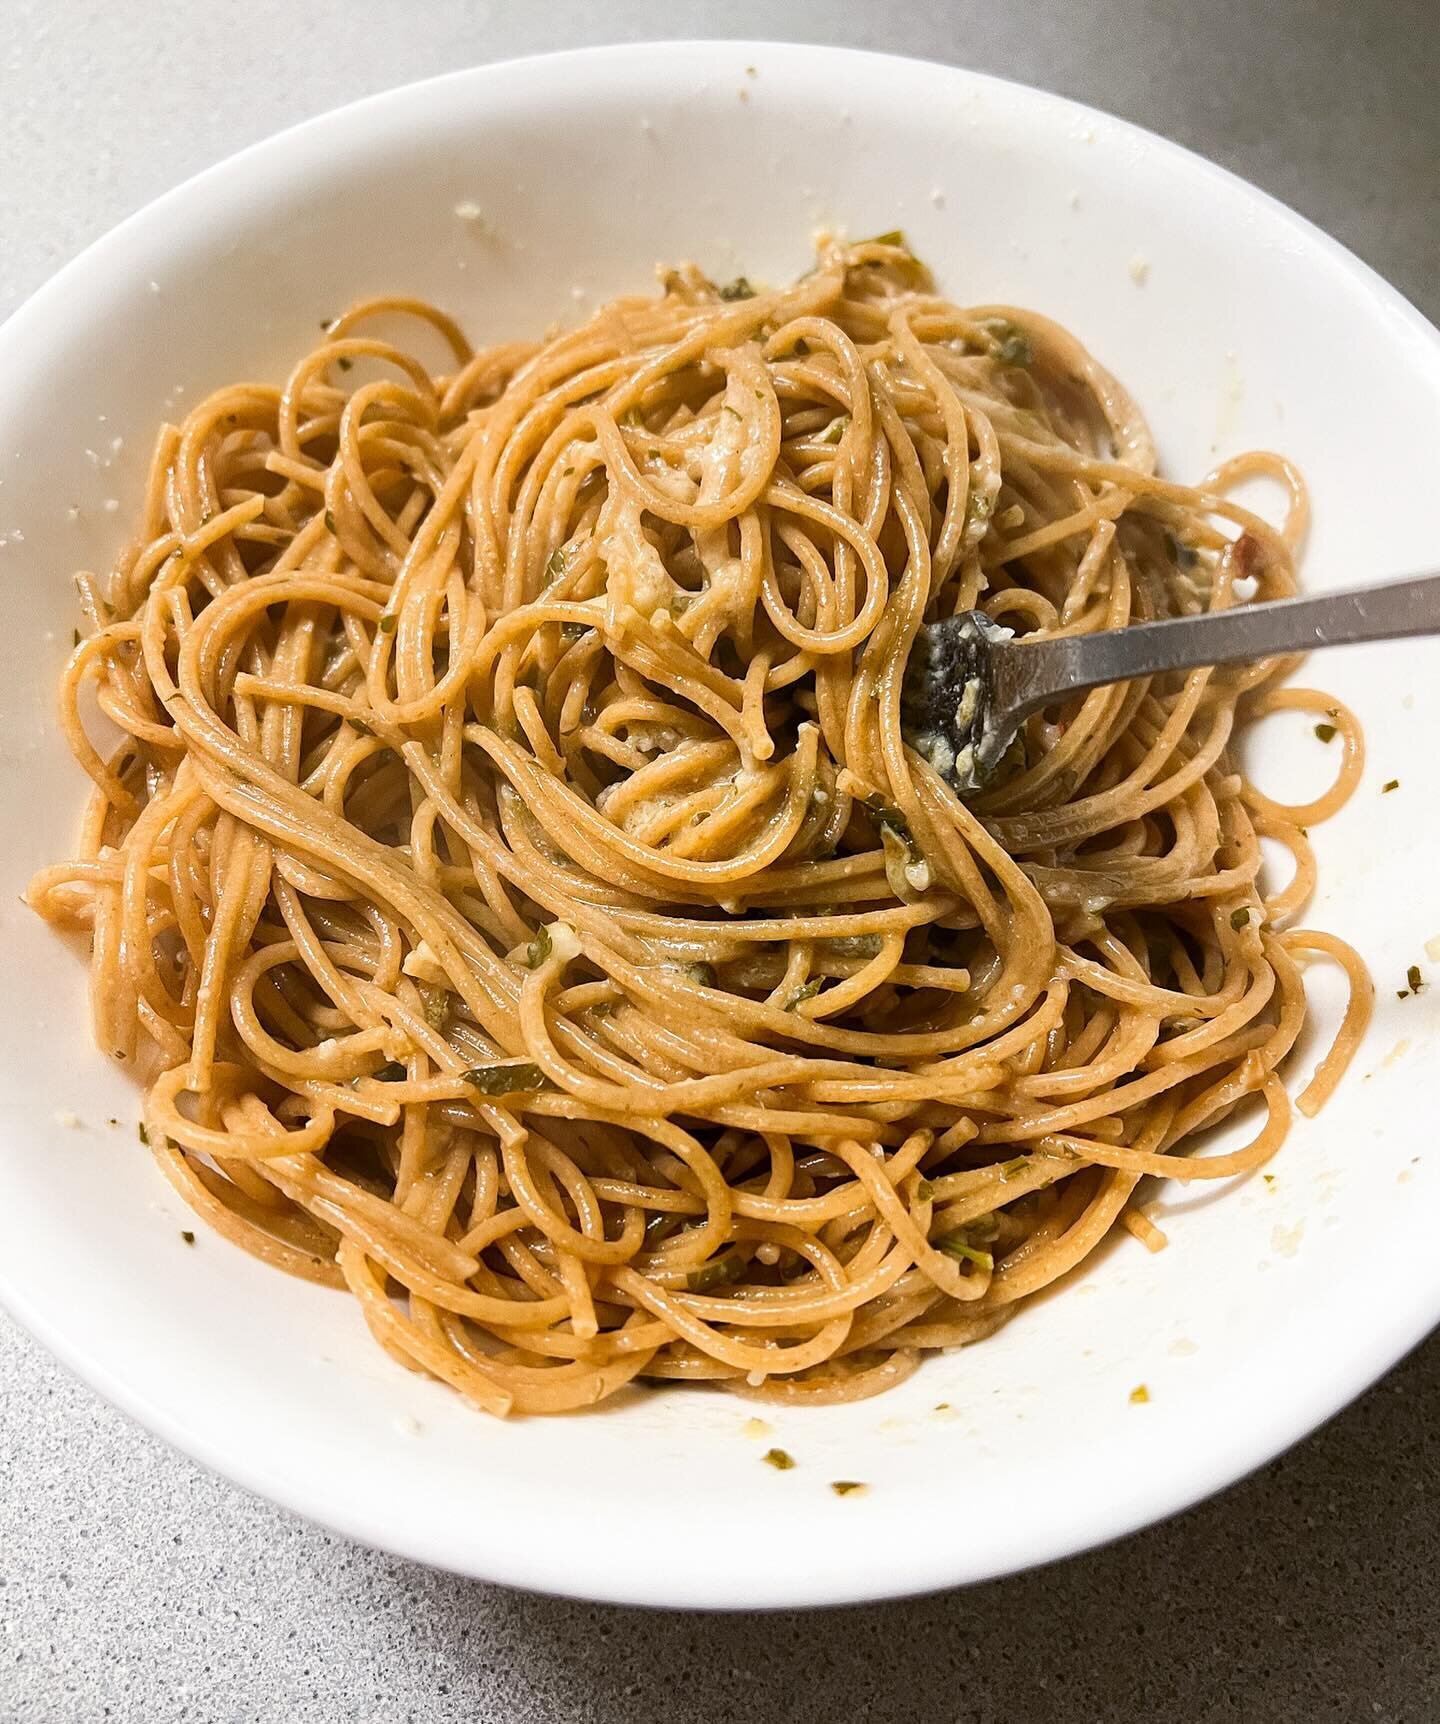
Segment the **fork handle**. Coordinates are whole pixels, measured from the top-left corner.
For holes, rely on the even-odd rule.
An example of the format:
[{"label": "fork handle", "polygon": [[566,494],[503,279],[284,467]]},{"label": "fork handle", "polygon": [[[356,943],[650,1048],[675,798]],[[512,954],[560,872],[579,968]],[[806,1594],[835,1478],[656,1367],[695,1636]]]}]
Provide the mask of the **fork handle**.
[{"label": "fork handle", "polygon": [[1022,717],[1071,692],[1177,670],[1250,661],[1335,645],[1440,633],[1440,575],[1430,574],[1365,588],[1240,606],[1230,610],[1156,621],[1099,633],[1019,642],[994,653],[995,703]]}]

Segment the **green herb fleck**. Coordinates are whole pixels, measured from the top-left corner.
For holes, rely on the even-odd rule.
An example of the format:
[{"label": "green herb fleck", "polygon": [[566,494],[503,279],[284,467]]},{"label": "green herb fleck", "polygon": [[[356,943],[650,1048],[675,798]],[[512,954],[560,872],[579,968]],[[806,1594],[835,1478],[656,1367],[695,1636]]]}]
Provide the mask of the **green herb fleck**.
[{"label": "green herb fleck", "polygon": [[686,1282],[688,1291],[702,1293],[714,1287],[736,1283],[743,1277],[747,1264],[739,1253],[730,1252],[709,1261],[687,1274]]},{"label": "green herb fleck", "polygon": [[1251,913],[1248,907],[1240,907],[1232,912],[1230,918],[1230,925],[1233,930],[1238,931],[1246,927],[1251,919]]},{"label": "green herb fleck", "polygon": [[320,319],[319,327],[322,332],[329,333],[339,319],[335,317],[329,317]]},{"label": "green herb fleck", "polygon": [[145,1124],[143,1121],[138,1124],[138,1137],[142,1145],[149,1146],[151,1141]]},{"label": "green herb fleck", "polygon": [[590,631],[585,625],[568,622],[560,625],[560,637],[563,644],[572,645],[583,639]]},{"label": "green herb fleck", "polygon": [[698,985],[712,988],[717,985],[717,975],[714,965],[706,961],[683,962],[673,966],[678,973]]},{"label": "green herb fleck", "polygon": [[547,575],[552,582],[560,579],[566,574],[566,566],[563,548],[558,547],[550,554],[545,566]]},{"label": "green herb fleck", "polygon": [[923,1178],[917,1182],[915,1190],[916,1200],[923,1203],[932,1201],[935,1194],[935,1183],[927,1178]]},{"label": "green herb fleck", "polygon": [[378,626],[380,633],[387,635],[392,634],[397,627],[398,619],[394,612],[384,612],[379,619]]},{"label": "green herb fleck", "polygon": [[826,942],[836,956],[872,959],[878,956],[882,949],[883,943],[881,936],[873,934],[839,936],[830,939]]},{"label": "green herb fleck", "polygon": [[193,1230],[182,1230],[180,1236],[183,1242],[189,1246],[193,1246],[196,1240],[196,1236]]},{"label": "green herb fleck", "polygon": [[932,1241],[935,1249],[958,1260],[973,1262],[982,1269],[993,1270],[994,1260],[991,1253],[980,1250],[971,1244],[966,1231],[963,1227]]},{"label": "green herb fleck", "polygon": [[1034,351],[1032,341],[1027,333],[1012,323],[1001,326],[997,333],[996,345],[993,350],[993,356],[1004,366],[1016,368],[1029,368],[1034,362]]},{"label": "green herb fleck", "polygon": [[913,835],[907,819],[899,810],[892,807],[876,797],[867,800],[865,805],[883,831],[887,827],[907,845],[913,845]]},{"label": "green herb fleck", "polygon": [[828,445],[838,445],[850,423],[850,415],[842,414],[832,419],[813,439],[817,443]]},{"label": "green herb fleck", "polygon": [[909,250],[903,230],[893,229],[854,243],[858,245],[878,245]]},{"label": "green herb fleck", "polygon": [[755,296],[755,290],[747,278],[742,275],[723,285],[718,290],[719,298],[723,301],[731,302],[749,299]]},{"label": "green herb fleck", "polygon": [[[965,524],[965,532],[970,535],[975,527],[979,527],[983,529],[989,521],[993,512],[993,499],[987,494],[971,490],[967,497]],[[983,537],[983,530],[977,537]]]},{"label": "green herb fleck", "polygon": [[792,992],[785,1002],[782,1009],[788,1012],[793,1011],[801,1004],[819,995],[823,987],[824,977],[813,977]]},{"label": "green herb fleck", "polygon": [[554,1086],[535,1061],[521,1061],[512,1063],[470,1068],[460,1074],[461,1081],[485,1095],[502,1095],[520,1092],[552,1089]]},{"label": "green herb fleck", "polygon": [[389,1083],[406,1081],[409,1075],[406,1066],[401,1062],[392,1060],[384,1063],[371,1075],[377,1081]]},{"label": "green herb fleck", "polygon": [[427,989],[423,991],[425,1019],[428,1027],[437,1032],[444,1032],[449,1015],[449,995],[447,991],[439,988]]},{"label": "green herb fleck", "polygon": [[551,955],[553,948],[553,941],[548,926],[542,925],[528,945],[526,955],[526,966],[532,970],[538,969]]},{"label": "green herb fleck", "polygon": [[363,737],[373,737],[375,733],[370,725],[365,721],[351,716],[348,721],[352,728]]},{"label": "green herb fleck", "polygon": [[353,362],[349,357],[342,356],[337,359],[338,368],[343,372],[347,372],[352,368]]},{"label": "green herb fleck", "polygon": [[1423,981],[1419,965],[1411,965],[1407,971],[1407,981],[1411,992],[1417,994],[1423,990],[1426,985]]},{"label": "green herb fleck", "polygon": [[1330,743],[1337,733],[1337,728],[1333,723],[1324,722],[1314,725],[1314,733],[1321,742]]},{"label": "green herb fleck", "polygon": [[1398,789],[1400,780],[1393,778],[1382,784],[1381,794],[1389,793]]},{"label": "green herb fleck", "polygon": [[831,1482],[830,1487],[835,1494],[842,1497],[852,1494],[862,1492],[867,1488],[863,1482],[848,1480],[837,1480]]},{"label": "green herb fleck", "polygon": [[787,1451],[777,1448],[770,1448],[762,1458],[764,1463],[780,1471],[791,1470],[796,1464],[793,1458]]},{"label": "green herb fleck", "polygon": [[1000,1170],[1001,1182],[1008,1183],[1024,1177],[1028,1174],[1030,1167],[1029,1158],[1023,1156],[1005,1163]]},{"label": "green herb fleck", "polygon": [[1199,552],[1194,548],[1182,542],[1173,532],[1165,530],[1164,539],[1171,561],[1181,570],[1193,569],[1199,561]]},{"label": "green herb fleck", "polygon": [[338,530],[334,514],[328,507],[324,512],[324,524],[327,531],[332,534],[336,534]]}]

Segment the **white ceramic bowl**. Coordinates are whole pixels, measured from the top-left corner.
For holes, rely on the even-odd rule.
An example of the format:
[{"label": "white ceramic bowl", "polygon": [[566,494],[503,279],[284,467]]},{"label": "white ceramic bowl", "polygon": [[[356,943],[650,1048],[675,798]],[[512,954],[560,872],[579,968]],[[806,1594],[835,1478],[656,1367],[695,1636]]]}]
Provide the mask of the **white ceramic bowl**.
[{"label": "white ceramic bowl", "polygon": [[[1174,475],[1196,476],[1219,454],[1256,444],[1285,448],[1309,475],[1317,505],[1306,579],[1317,587],[1425,567],[1440,544],[1440,336],[1365,267],[1291,213],[1221,171],[1135,128],[1049,96],[937,65],[807,47],[714,43],[623,47],[477,69],[359,103],[252,149],[163,198],[92,248],[0,330],[0,736],[0,1061],[0,1289],[11,1311],[89,1383],[179,1448],[252,1490],[356,1538],[475,1576],[587,1597],[670,1605],[800,1605],[880,1597],[987,1577],[1123,1534],[1223,1486],[1313,1428],[1390,1365],[1440,1318],[1440,1162],[1427,1109],[1440,989],[1399,1002],[1395,991],[1440,927],[1436,648],[1355,649],[1315,668],[1364,715],[1373,762],[1348,813],[1318,835],[1322,887],[1312,918],[1358,942],[1380,979],[1379,1016],[1350,1079],[1320,1121],[1299,1124],[1265,1181],[1159,1195],[1171,1247],[1156,1257],[1124,1237],[989,1343],[933,1361],[890,1396],[860,1406],[776,1413],[769,1437],[745,1432],[756,1407],[718,1393],[664,1392],[620,1409],[549,1421],[493,1423],[380,1355],[350,1300],[277,1275],[203,1232],[192,1250],[178,1236],[189,1220],[136,1141],[137,1096],[89,1043],[81,962],[17,903],[30,872],[72,843],[83,791],[50,715],[75,613],[69,571],[106,560],[134,510],[152,431],[164,415],[229,379],[278,378],[324,317],[355,296],[387,288],[439,299],[482,341],[526,334],[649,280],[657,258],[774,279],[805,269],[815,228],[904,229],[957,300],[1032,303],[1073,328],[1140,396]],[[1256,744],[1256,771],[1268,784],[1314,786],[1326,754],[1299,723]],[[1334,1014],[1337,990],[1319,969],[1311,989],[1321,1018]],[[797,1458],[786,1474],[760,1462],[772,1442]],[[866,1494],[837,1498],[833,1478],[867,1481]]]}]

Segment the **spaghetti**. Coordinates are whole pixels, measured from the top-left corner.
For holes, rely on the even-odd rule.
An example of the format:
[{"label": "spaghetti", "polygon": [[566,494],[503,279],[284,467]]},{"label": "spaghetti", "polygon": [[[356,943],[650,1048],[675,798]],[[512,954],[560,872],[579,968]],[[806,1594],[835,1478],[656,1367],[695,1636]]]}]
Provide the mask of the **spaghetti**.
[{"label": "spaghetti", "polygon": [[[78,857],[37,877],[30,900],[53,924],[89,935],[97,1041],[142,1078],[148,1141],[173,1185],[211,1226],[270,1264],[353,1293],[381,1346],[492,1412],[556,1412],[598,1402],[636,1379],[718,1382],[755,1397],[809,1404],[864,1397],[904,1378],[926,1352],[982,1338],[1125,1222],[1153,1249],[1164,1238],[1130,1203],[1142,1177],[1226,1178],[1262,1164],[1284,1137],[1292,1108],[1279,1072],[1306,1018],[1301,963],[1316,953],[1344,966],[1351,1001],[1339,1039],[1297,1100],[1310,1113],[1333,1088],[1363,1029],[1372,990],[1359,958],[1333,937],[1290,927],[1314,876],[1305,830],[1345,799],[1362,766],[1358,724],[1324,695],[1274,686],[1283,664],[1100,688],[1031,721],[1004,775],[967,805],[900,739],[900,679],[921,621],[976,606],[1019,632],[1083,631],[1289,592],[1307,511],[1300,477],[1269,454],[1227,462],[1194,490],[1162,479],[1136,405],[1068,333],[1032,312],[948,304],[897,235],[823,249],[814,273],[777,292],[670,271],[659,299],[618,299],[573,333],[473,353],[452,321],[418,301],[373,300],[339,317],[281,387],[227,387],[159,436],[138,538],[108,576],[78,578],[89,627],[64,673],[62,715],[94,788]],[[1301,809],[1262,796],[1236,765],[1237,726],[1278,703],[1323,713],[1343,744],[1335,788]],[[1280,480],[1289,508],[1276,529],[1230,495],[1255,473]],[[440,339],[452,356],[437,372],[377,332],[383,319]],[[1253,1103],[1258,1123],[1244,1148],[1197,1155],[1208,1130]],[[1259,887],[1262,837],[1295,852],[1294,879],[1268,900]]]}]

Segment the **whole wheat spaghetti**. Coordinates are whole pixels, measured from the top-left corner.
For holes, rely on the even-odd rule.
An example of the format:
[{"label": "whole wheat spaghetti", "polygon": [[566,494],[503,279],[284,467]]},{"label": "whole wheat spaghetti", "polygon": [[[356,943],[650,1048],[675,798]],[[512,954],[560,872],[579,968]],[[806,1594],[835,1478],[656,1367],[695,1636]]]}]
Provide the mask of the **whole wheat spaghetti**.
[{"label": "whole wheat spaghetti", "polygon": [[[756,1397],[813,1403],[864,1397],[904,1378],[926,1352],[982,1338],[1124,1222],[1153,1247],[1164,1239],[1129,1203],[1142,1177],[1228,1178],[1274,1153],[1292,1112],[1280,1071],[1306,1016],[1301,965],[1316,954],[1344,966],[1352,1000],[1339,1040],[1297,1097],[1307,1113],[1333,1088],[1363,1029],[1372,991],[1362,963],[1335,938],[1291,927],[1314,878],[1305,830],[1341,804],[1362,767],[1359,726],[1324,695],[1276,685],[1280,664],[1101,688],[1033,720],[998,782],[966,806],[900,739],[900,678],[921,621],[976,606],[1023,634],[1089,631],[1290,592],[1307,509],[1299,475],[1271,454],[1228,462],[1192,489],[1158,477],[1151,437],[1131,398],[1064,330],[1028,310],[950,305],[896,236],[823,250],[814,273],[778,292],[671,271],[660,297],[616,300],[571,334],[474,352],[447,316],[411,300],[370,301],[339,317],[283,384],[228,387],[160,434],[137,538],[108,577],[79,577],[88,626],[63,678],[63,722],[94,787],[78,856],[34,881],[33,906],[91,941],[95,1036],[143,1079],[148,1142],[174,1185],[215,1230],[281,1269],[352,1291],[381,1346],[492,1412],[554,1412],[598,1402],[635,1378],[719,1382]],[[1334,789],[1299,809],[1248,784],[1233,753],[1239,726],[1280,704],[1312,710],[1339,734]],[[1290,502],[1278,529],[1232,499],[1235,482],[1260,472],[1280,481]],[[376,332],[382,317],[450,348],[439,375]],[[1294,878],[1268,901],[1257,886],[1262,835],[1295,852]],[[1204,1133],[1243,1106],[1255,1114],[1246,1147],[1197,1155]]]}]

